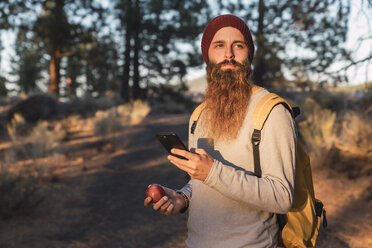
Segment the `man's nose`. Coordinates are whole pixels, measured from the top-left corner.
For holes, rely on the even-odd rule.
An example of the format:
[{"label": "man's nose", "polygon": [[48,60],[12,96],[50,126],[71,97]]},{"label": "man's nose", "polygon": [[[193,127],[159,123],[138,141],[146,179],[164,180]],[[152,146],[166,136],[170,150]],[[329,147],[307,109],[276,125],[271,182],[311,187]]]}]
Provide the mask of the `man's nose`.
[{"label": "man's nose", "polygon": [[234,54],[233,50],[231,46],[227,46],[225,52],[225,58],[227,59],[231,59],[235,57]]}]

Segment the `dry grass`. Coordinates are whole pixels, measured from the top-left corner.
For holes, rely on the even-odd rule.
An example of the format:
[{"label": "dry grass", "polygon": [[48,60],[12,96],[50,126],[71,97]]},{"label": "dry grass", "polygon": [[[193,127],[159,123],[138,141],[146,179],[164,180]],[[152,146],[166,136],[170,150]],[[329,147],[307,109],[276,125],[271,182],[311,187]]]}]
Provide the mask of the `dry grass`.
[{"label": "dry grass", "polygon": [[[15,213],[18,206],[32,210],[32,215],[16,216],[3,222],[0,247],[103,247],[108,245],[114,247],[183,247],[185,238],[186,222],[181,215],[170,219],[155,215],[148,209],[141,207],[143,203],[141,184],[145,185],[149,182],[165,182],[176,187],[183,182],[179,170],[168,165],[164,152],[153,137],[153,130],[165,130],[172,128],[187,137],[187,124],[188,116],[169,115],[149,117],[144,125],[129,125],[140,121],[149,111],[149,106],[133,103],[113,107],[86,118],[79,115],[70,116],[57,122],[38,123],[38,130],[28,130],[29,135],[12,139],[7,149],[2,142],[0,154],[9,156],[8,163],[1,163],[0,200],[2,215],[11,215]],[[369,178],[359,176],[364,173],[355,173],[357,180],[345,178],[335,174],[335,167],[339,171],[359,163],[363,164],[366,154],[371,154],[370,143],[371,122],[367,114],[348,109],[327,108],[322,102],[309,97],[303,97],[304,101],[299,105],[305,118],[299,125],[300,130],[312,156],[312,163],[335,164],[333,168],[326,166],[313,170],[317,196],[325,202],[330,227],[319,240],[319,247],[369,247],[371,225],[369,211],[371,205],[366,199],[372,199]],[[20,149],[32,155],[34,159],[19,156],[14,148],[17,141]],[[158,228],[178,222],[177,229]],[[57,177],[52,184],[50,178],[54,173]],[[39,152],[28,151],[33,145]],[[44,144],[37,144],[34,139],[41,139]],[[131,147],[125,146],[126,139],[131,143]],[[44,200],[36,209],[31,208]],[[320,158],[315,161],[314,154]],[[341,101],[335,96],[335,102]],[[338,240],[344,241],[341,246]],[[345,153],[346,148],[351,152]]]},{"label": "dry grass", "polygon": [[298,123],[300,137],[305,141],[305,145],[311,156],[313,161],[316,161],[316,163],[321,163],[322,159],[326,156],[326,154],[332,146],[336,139],[336,131],[335,127],[336,113],[333,112],[327,109],[324,109],[311,98],[307,98],[304,103],[303,111],[306,115],[306,120]]},{"label": "dry grass", "polygon": [[44,160],[48,157],[52,160],[53,156],[59,149],[61,141],[65,135],[65,131],[60,124],[52,122],[51,123],[44,121],[39,123],[33,127],[24,122],[24,118],[19,115],[15,115],[15,117],[7,127],[11,141],[11,145],[2,154],[0,173],[0,217],[7,217],[13,214],[19,209],[27,209],[36,206],[42,200],[46,193],[46,182],[52,177],[53,171]]},{"label": "dry grass", "polygon": [[94,124],[94,126],[93,126],[95,134],[104,137],[112,133],[116,133],[122,130],[123,126],[120,119],[116,114],[115,112],[111,110],[112,111],[97,111],[93,120]]},{"label": "dry grass", "polygon": [[19,209],[26,209],[34,207],[45,197],[46,190],[43,180],[47,174],[45,166],[38,164],[34,164],[26,165],[18,164],[0,163],[0,217],[5,218],[10,216],[15,213]]},{"label": "dry grass", "polygon": [[49,156],[53,154],[58,148],[60,144],[61,140],[65,138],[67,132],[63,123],[55,122],[50,122],[44,121],[40,122],[35,126],[31,126],[24,122],[24,118],[18,114],[16,114],[11,123],[7,127],[9,136],[10,136],[12,144],[11,149],[14,153],[14,158],[10,158],[8,153],[9,162],[13,162],[19,160],[19,158],[26,159],[32,159]]},{"label": "dry grass", "polygon": [[[114,151],[118,145],[126,143],[119,139],[120,132],[127,126],[141,122],[151,110],[147,104],[141,101],[136,101],[132,103],[121,105],[117,107],[112,107],[104,111],[97,111],[93,117],[86,118],[82,118],[78,115],[70,116],[62,120],[52,121],[41,121],[34,125],[29,125],[21,115],[16,114],[12,120],[7,126],[8,133],[10,138],[10,145],[2,151],[1,155],[0,174],[0,217],[6,217],[11,215],[19,209],[26,209],[34,207],[42,200],[45,195],[48,182],[54,178],[54,170],[53,165],[59,163],[52,160],[58,154],[64,153],[67,155],[74,151],[63,146],[64,142],[70,140],[76,133],[92,133],[99,138],[97,149],[101,150],[104,147],[113,147]],[[100,104],[107,104],[101,98]]]},{"label": "dry grass", "polygon": [[136,124],[141,122],[143,119],[145,117],[150,113],[151,109],[147,104],[139,100],[135,100],[137,101],[133,102],[133,105],[130,117],[130,121],[132,124]]},{"label": "dry grass", "polygon": [[[338,95],[333,95],[332,98],[321,100],[315,100],[310,96],[305,97],[300,105],[302,112],[305,117],[298,125],[300,136],[304,143],[312,159],[312,163],[316,165],[323,165],[330,162],[329,157],[330,153],[335,152],[345,151],[358,154],[358,156],[367,157],[371,157],[372,153],[372,113],[363,111],[359,112],[354,109],[355,104],[351,104],[345,100],[345,93]],[[341,102],[346,102],[341,106],[336,104]]]},{"label": "dry grass", "polygon": [[372,118],[367,115],[364,115],[355,111],[349,111],[340,116],[337,135],[338,139],[338,145],[352,151],[359,152],[365,154],[372,152]]},{"label": "dry grass", "polygon": [[133,101],[135,102],[120,105],[116,108],[118,116],[119,116],[125,120],[126,120],[131,124],[136,124],[140,123],[143,119],[145,117],[149,114],[151,110],[150,106],[146,103],[140,100]]}]

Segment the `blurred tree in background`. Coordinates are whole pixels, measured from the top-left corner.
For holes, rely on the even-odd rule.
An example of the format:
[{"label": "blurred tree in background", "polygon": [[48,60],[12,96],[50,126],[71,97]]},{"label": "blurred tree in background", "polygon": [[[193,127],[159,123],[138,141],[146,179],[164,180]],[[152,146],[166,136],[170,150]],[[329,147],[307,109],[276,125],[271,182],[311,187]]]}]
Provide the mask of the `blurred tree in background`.
[{"label": "blurred tree in background", "polygon": [[[135,99],[140,98],[147,94],[141,90],[140,84],[145,85],[146,89],[150,84],[159,83],[169,83],[176,77],[179,82],[183,82],[187,67],[196,65],[202,61],[195,61],[195,56],[194,51],[199,48],[199,44],[196,44],[196,40],[209,20],[209,7],[206,0],[149,0],[145,1],[133,0],[118,0],[116,4],[117,12],[124,35],[124,55],[123,72],[121,88],[121,95],[125,102],[131,98]],[[129,87],[130,80],[132,83],[132,94],[130,94]]]},{"label": "blurred tree in background", "polygon": [[7,88],[5,86],[6,79],[0,75],[0,96],[6,96],[7,94]]},{"label": "blurred tree in background", "polygon": [[15,84],[19,87],[21,91],[27,93],[36,89],[37,87],[37,82],[41,77],[42,70],[46,68],[47,61],[42,58],[43,52],[38,43],[34,41],[33,33],[22,28],[17,34],[15,45],[15,52],[17,56],[12,58],[12,74],[18,78],[13,84]]},{"label": "blurred tree in background", "polygon": [[[50,80],[48,90],[49,93],[59,94],[59,90],[61,66],[61,60],[65,57],[77,56],[83,58],[83,54],[88,51],[94,44],[95,23],[94,22],[89,25],[84,26],[80,23],[88,16],[96,17],[95,14],[99,16],[103,10],[93,1],[88,1],[84,0],[80,1],[58,0],[47,0],[40,2],[42,5],[42,10],[32,28],[37,38],[43,43],[46,50],[50,57],[49,72]],[[67,15],[66,10],[67,8],[71,15]]]},{"label": "blurred tree in background", "polygon": [[[11,0],[1,3],[0,29],[13,29],[18,33],[17,38],[17,58],[12,60],[15,64],[13,74],[19,76],[17,83],[20,89],[27,92],[35,87],[35,82],[38,78],[40,70],[46,70],[41,65],[42,59],[49,62],[48,76],[48,93],[60,94],[61,77],[69,77],[71,81],[70,89],[73,95],[82,84],[78,82],[81,76],[85,78],[85,90],[91,93],[100,94],[108,89],[120,91],[124,101],[145,97],[148,86],[152,84],[178,82],[183,81],[187,67],[203,63],[199,55],[195,60],[195,52],[199,47],[196,41],[209,19],[209,6],[206,0],[176,1],[149,0],[145,1],[133,0],[116,0],[104,9],[94,0],[81,1],[63,0],[30,0],[26,1]],[[30,78],[27,87],[23,78]],[[112,16],[116,16],[117,20],[112,20]]]},{"label": "blurred tree in background", "polygon": [[329,80],[330,76],[339,82],[345,81],[345,78],[340,78],[339,75],[330,75],[327,71],[336,60],[341,60],[347,58],[348,54],[343,45],[345,44],[348,28],[348,20],[350,9],[350,1],[340,0],[306,0],[268,1],[261,0],[243,1],[239,0],[234,3],[223,1],[219,1],[220,9],[228,11],[244,18],[254,34],[256,45],[256,51],[254,63],[254,73],[253,77],[255,82],[262,85],[270,85],[275,81],[279,82],[283,81],[285,70],[294,76],[297,80],[304,81],[314,81]]},{"label": "blurred tree in background", "polygon": [[[16,33],[15,56],[12,60],[13,89],[27,93],[36,89],[59,95],[87,93],[94,96],[100,95],[109,90],[119,93],[124,102],[140,98],[146,98],[158,85],[167,86],[183,83],[189,68],[203,65],[199,41],[205,26],[216,14],[231,13],[240,16],[247,22],[255,38],[256,52],[254,63],[254,81],[265,86],[281,84],[287,80],[296,81],[305,86],[312,82],[342,82],[347,81],[345,70],[332,71],[332,66],[338,61],[348,61],[347,68],[361,62],[371,61],[372,56],[356,61],[345,48],[351,2],[347,0],[288,0],[284,1],[262,0],[219,0],[215,1],[201,0],[119,0],[109,1],[87,0],[8,0],[0,2],[0,30],[12,30]],[[371,7],[371,2],[361,0],[364,6]],[[370,39],[370,34],[363,38]],[[70,84],[65,84],[67,77]]]},{"label": "blurred tree in background", "polygon": [[[99,95],[108,90],[119,91],[119,82],[120,72],[118,63],[119,57],[117,45],[110,34],[94,37],[91,44],[90,48],[85,50],[85,52],[82,56],[75,58],[73,57],[69,58],[68,65],[69,66],[66,74],[72,78],[72,82],[77,82],[77,77],[80,75],[84,75],[86,79],[86,91],[92,95]],[[79,84],[75,84],[71,84],[74,88],[79,86]]]},{"label": "blurred tree in background", "polygon": [[[93,1],[87,0],[78,1],[66,0],[28,0],[24,1],[12,0],[1,3],[2,10],[1,23],[1,28],[6,29],[13,28],[17,33],[16,53],[20,58],[13,60],[16,63],[22,60],[24,65],[16,65],[15,73],[23,71],[30,71],[36,72],[36,68],[30,60],[37,61],[41,56],[49,61],[49,72],[48,93],[59,95],[59,91],[61,75],[61,62],[64,57],[75,56],[82,58],[82,54],[90,48],[88,44],[92,42],[93,38],[93,33],[91,25],[83,25],[80,23],[89,16],[100,15],[102,11]],[[25,87],[22,76],[26,74],[19,74],[20,89],[25,90],[34,88],[34,77],[29,81],[30,86]],[[35,46],[37,46],[40,54],[31,58],[30,54],[35,52]],[[17,46],[23,47],[18,49]],[[28,67],[25,70],[24,66]],[[26,50],[28,54],[25,54]]]}]

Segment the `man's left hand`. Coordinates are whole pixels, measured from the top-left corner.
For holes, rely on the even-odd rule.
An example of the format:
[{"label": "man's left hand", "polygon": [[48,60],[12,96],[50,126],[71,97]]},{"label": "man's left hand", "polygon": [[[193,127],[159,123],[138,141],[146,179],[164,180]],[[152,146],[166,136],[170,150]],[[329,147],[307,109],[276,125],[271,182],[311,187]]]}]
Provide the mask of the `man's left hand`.
[{"label": "man's left hand", "polygon": [[214,159],[203,149],[196,149],[194,153],[189,152],[184,150],[173,148],[171,151],[171,153],[187,158],[188,160],[178,158],[169,154],[168,159],[180,169],[184,171],[189,174],[191,178],[197,179],[203,181],[206,179],[213,165]]}]

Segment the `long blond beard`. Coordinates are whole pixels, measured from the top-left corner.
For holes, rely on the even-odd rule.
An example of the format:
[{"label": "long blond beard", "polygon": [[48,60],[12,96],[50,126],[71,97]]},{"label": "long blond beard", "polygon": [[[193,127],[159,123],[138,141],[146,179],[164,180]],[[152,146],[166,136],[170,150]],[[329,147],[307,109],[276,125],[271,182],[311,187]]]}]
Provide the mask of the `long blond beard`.
[{"label": "long blond beard", "polygon": [[237,136],[244,120],[246,111],[251,94],[252,85],[250,79],[252,72],[251,67],[248,61],[242,64],[233,61],[238,68],[237,70],[221,70],[221,65],[229,61],[225,61],[219,64],[208,62],[207,67],[207,77],[208,85],[205,98],[206,106],[206,117],[203,122],[204,132],[205,130],[209,138],[211,138],[215,141],[220,140],[229,141],[235,139]]}]

